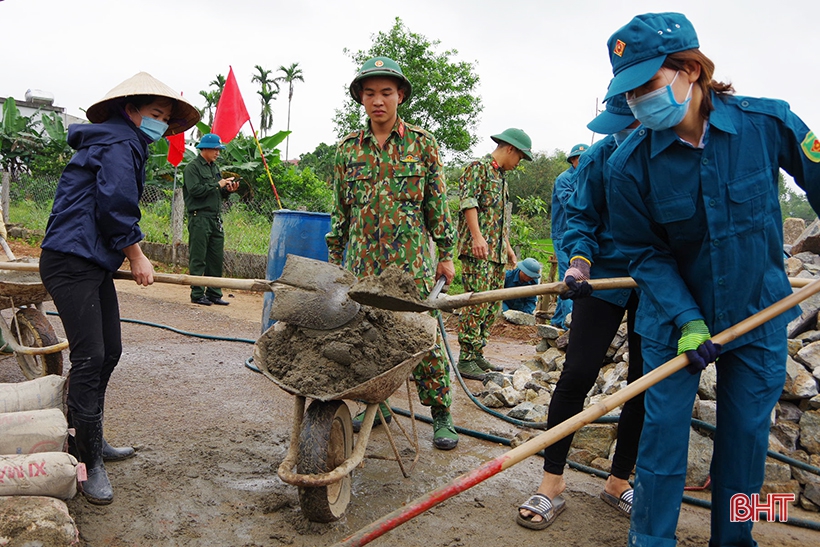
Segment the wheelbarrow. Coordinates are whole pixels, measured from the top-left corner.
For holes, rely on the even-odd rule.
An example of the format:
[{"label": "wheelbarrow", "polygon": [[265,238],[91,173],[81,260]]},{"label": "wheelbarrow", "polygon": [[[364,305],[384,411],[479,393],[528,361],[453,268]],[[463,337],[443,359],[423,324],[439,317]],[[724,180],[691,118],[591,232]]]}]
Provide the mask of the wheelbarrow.
[{"label": "wheelbarrow", "polygon": [[0,279],[0,310],[12,309],[11,323],[0,313],[0,331],[3,341],[0,346],[13,350],[20,367],[27,379],[33,379],[52,374],[61,375],[63,368],[62,350],[68,347],[67,340],[58,338],[52,326],[44,314],[39,308],[43,302],[51,299],[37,273],[17,271],[4,271]]},{"label": "wheelbarrow", "polygon": [[[418,352],[384,372],[358,385],[333,394],[305,392],[300,386],[288,385],[264,366],[259,366],[260,371],[282,389],[296,397],[288,453],[278,469],[278,475],[284,482],[298,487],[300,504],[306,519],[316,522],[331,522],[340,519],[351,499],[351,472],[360,465],[365,457],[397,461],[404,476],[408,477],[418,458],[418,438],[414,419],[411,421],[415,452],[413,462],[408,466],[402,461],[389,427],[384,428],[394,453],[394,458],[364,455],[376,413],[381,413],[379,406],[405,382],[412,416],[413,412],[409,378],[412,370],[435,346],[436,334],[436,321],[429,314],[402,313],[396,314],[397,320],[411,322],[422,327],[430,335],[430,346]],[[365,415],[354,446],[352,419],[345,399],[366,403]],[[267,333],[255,345],[254,362],[259,365],[267,362],[267,345],[261,342]],[[268,332],[284,329],[288,326],[280,320]],[[409,441],[410,437],[397,420],[393,421]],[[313,399],[305,411],[307,398]]]}]

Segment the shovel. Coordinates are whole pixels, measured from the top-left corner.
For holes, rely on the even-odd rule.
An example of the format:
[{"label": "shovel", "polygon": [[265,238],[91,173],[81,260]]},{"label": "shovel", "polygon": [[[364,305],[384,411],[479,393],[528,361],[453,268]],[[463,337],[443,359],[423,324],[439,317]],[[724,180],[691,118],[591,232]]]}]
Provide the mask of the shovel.
[{"label": "shovel", "polygon": [[[470,292],[433,298],[434,294],[425,301],[408,294],[393,294],[379,283],[378,277],[369,277],[357,283],[349,292],[349,297],[357,302],[373,307],[395,311],[407,311],[420,312],[434,310],[452,311],[457,308],[484,303],[548,294],[561,294],[569,289],[564,282],[559,282],[478,292]],[[629,277],[590,280],[588,282],[596,291],[623,288],[634,288],[638,285]]]},{"label": "shovel", "polygon": [[[264,292],[273,291],[275,296],[270,317],[314,329],[328,330],[340,327],[350,321],[359,312],[359,304],[347,298],[347,292],[356,280],[353,274],[330,263],[289,254],[281,277],[274,281],[255,279],[243,279],[177,274],[154,273],[154,282]],[[35,263],[13,262],[0,262],[0,270],[39,272],[39,265]],[[113,273],[115,279],[134,279],[129,270],[119,270]]]}]

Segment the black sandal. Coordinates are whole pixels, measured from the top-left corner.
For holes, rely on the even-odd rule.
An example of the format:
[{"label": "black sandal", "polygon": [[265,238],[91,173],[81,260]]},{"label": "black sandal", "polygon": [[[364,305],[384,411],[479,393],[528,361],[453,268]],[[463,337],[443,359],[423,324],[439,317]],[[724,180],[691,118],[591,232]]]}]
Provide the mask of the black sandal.
[{"label": "black sandal", "polygon": [[619,499],[603,490],[600,495],[600,496],[603,501],[615,508],[623,515],[629,518],[632,510],[634,490],[629,488],[620,495]]}]

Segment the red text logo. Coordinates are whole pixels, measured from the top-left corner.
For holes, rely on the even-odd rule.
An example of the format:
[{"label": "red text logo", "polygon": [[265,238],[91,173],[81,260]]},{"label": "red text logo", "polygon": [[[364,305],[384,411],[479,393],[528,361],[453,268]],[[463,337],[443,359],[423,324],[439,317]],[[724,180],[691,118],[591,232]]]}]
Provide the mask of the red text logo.
[{"label": "red text logo", "polygon": [[795,493],[769,493],[763,501],[758,494],[753,494],[749,496],[739,493],[732,496],[730,500],[730,521],[733,522],[759,521],[761,513],[765,515],[765,520],[772,522],[776,520],[785,523],[788,519],[788,503],[795,500]]}]

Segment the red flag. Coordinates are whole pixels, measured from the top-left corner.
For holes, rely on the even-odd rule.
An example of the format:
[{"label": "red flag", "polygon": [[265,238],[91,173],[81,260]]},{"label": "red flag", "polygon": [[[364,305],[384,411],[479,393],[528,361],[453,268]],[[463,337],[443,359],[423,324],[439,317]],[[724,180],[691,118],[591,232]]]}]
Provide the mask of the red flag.
[{"label": "red flag", "polygon": [[169,151],[168,149],[167,159],[174,167],[178,167],[184,157],[185,147],[185,142],[184,133],[181,133],[166,137],[169,144]]},{"label": "red flag", "polygon": [[238,133],[244,123],[250,120],[250,117],[238,87],[232,68],[229,68],[229,73],[223,90],[217,105],[211,132],[218,135],[223,143],[230,142]]}]

